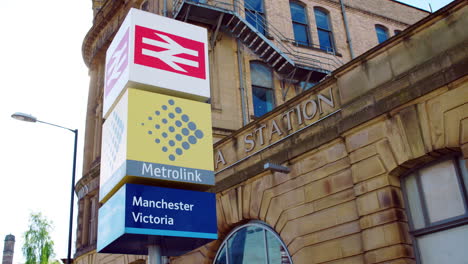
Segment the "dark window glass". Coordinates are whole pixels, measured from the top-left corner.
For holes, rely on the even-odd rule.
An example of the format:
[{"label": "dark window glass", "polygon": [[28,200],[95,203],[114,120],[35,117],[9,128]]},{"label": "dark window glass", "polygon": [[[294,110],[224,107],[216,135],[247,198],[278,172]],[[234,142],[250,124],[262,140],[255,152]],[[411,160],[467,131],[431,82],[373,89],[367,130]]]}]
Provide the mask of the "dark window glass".
[{"label": "dark window glass", "polygon": [[291,16],[293,21],[296,22],[300,23],[307,24],[307,17],[305,11],[305,7],[297,3],[291,2],[290,4]]},{"label": "dark window glass", "polygon": [[310,45],[309,41],[308,32],[307,28],[302,25],[298,24],[293,24],[294,35],[296,43],[303,45],[309,46]]},{"label": "dark window glass", "polygon": [[271,264],[290,264],[288,254],[285,248],[277,238],[270,232],[266,232],[266,237],[268,256],[268,263]]},{"label": "dark window glass", "polygon": [[251,65],[251,79],[252,85],[259,86],[271,89],[273,86],[272,73],[270,68],[263,64],[259,62],[252,62]]},{"label": "dark window glass", "polygon": [[290,8],[292,20],[295,41],[299,44],[308,46],[310,45],[308,25],[307,18],[305,10],[305,7],[302,6],[297,3],[291,2],[290,4]]},{"label": "dark window glass", "polygon": [[320,46],[320,49],[330,52],[333,52],[333,48],[331,35],[330,32],[318,29],[318,34]]},{"label": "dark window glass", "polygon": [[272,230],[264,225],[259,223],[249,223],[234,230],[226,239],[222,244],[215,258],[214,264],[288,264],[292,264],[290,256],[284,244],[281,240],[278,235],[274,234]]},{"label": "dark window glass", "polygon": [[315,9],[315,16],[318,29],[319,28],[325,30],[331,30],[330,27],[328,19],[328,14],[318,9]]},{"label": "dark window glass", "polygon": [[460,171],[463,177],[464,184],[465,186],[466,192],[468,195],[468,173],[467,164],[465,160],[461,159],[459,159],[459,165]]},{"label": "dark window glass", "polygon": [[219,254],[218,255],[217,259],[215,260],[214,264],[227,264],[226,255],[226,246],[224,246],[221,250]]},{"label": "dark window glass", "polygon": [[307,90],[315,86],[317,84],[315,83],[309,82],[305,82],[303,81],[299,83],[299,87],[303,90]]},{"label": "dark window glass", "polygon": [[254,110],[254,116],[259,117],[270,111],[274,108],[274,94],[273,87],[272,72],[270,68],[261,63],[257,62],[251,62],[250,67],[251,75],[252,91]]},{"label": "dark window glass", "polygon": [[255,226],[250,226],[240,230],[232,236],[232,237],[228,242],[229,252],[230,250],[229,259],[229,263],[247,264],[256,263],[266,263],[265,242],[263,228]]},{"label": "dark window glass", "polygon": [[320,49],[324,50],[328,52],[334,52],[333,35],[330,22],[329,15],[327,12],[323,11],[320,9],[315,8],[314,11],[316,22],[318,34],[319,39]]},{"label": "dark window glass", "polygon": [[256,11],[264,13],[263,12],[263,1],[259,0],[245,0],[244,3],[245,3],[245,7],[251,10],[255,10]]},{"label": "dark window glass", "polygon": [[264,13],[263,0],[245,0],[244,2],[245,12],[245,16],[248,23],[249,23],[257,29],[260,33],[265,34],[266,25],[265,17]]},{"label": "dark window glass", "polygon": [[389,38],[388,34],[388,30],[384,27],[380,25],[376,25],[375,28],[377,36],[377,37],[379,44],[385,41]]},{"label": "dark window glass", "polygon": [[273,101],[273,92],[271,89],[267,89],[260,87],[254,86],[252,87],[254,110],[254,114],[257,118],[258,117],[262,116],[272,110],[274,106]]},{"label": "dark window glass", "polygon": [[141,6],[141,10],[143,10],[148,11],[148,5],[149,5],[148,1],[145,1]]}]

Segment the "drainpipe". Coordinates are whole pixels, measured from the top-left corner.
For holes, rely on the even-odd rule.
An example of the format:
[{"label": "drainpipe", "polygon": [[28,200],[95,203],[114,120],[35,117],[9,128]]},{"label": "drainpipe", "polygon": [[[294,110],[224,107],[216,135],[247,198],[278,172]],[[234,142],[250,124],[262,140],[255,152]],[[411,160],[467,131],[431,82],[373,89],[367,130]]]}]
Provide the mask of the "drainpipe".
[{"label": "drainpipe", "polygon": [[349,51],[350,51],[351,59],[354,59],[354,53],[352,47],[352,43],[351,39],[348,25],[347,20],[345,8],[343,1],[344,0],[340,0],[341,10],[343,18],[345,29],[347,40]]},{"label": "drainpipe", "polygon": [[241,43],[239,39],[237,39],[237,55],[238,61],[239,81],[241,97],[241,106],[242,110],[243,126],[244,126],[248,124],[248,120],[246,110],[247,112],[245,93],[244,83],[243,74],[243,61],[241,49]]},{"label": "drainpipe", "polygon": [[164,0],[163,5],[163,16],[167,17],[167,0]]}]

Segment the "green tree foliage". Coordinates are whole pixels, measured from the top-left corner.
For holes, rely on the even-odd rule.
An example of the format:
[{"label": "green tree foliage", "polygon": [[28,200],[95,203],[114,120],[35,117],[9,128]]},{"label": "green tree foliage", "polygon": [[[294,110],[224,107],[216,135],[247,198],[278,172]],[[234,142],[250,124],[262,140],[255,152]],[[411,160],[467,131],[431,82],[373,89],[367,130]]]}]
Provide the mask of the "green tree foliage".
[{"label": "green tree foliage", "polygon": [[53,245],[54,245],[49,234],[52,228],[52,223],[47,220],[41,213],[31,213],[29,223],[29,228],[24,234],[24,244],[22,248],[23,254],[26,259],[26,264],[48,264],[51,259],[54,255]]}]

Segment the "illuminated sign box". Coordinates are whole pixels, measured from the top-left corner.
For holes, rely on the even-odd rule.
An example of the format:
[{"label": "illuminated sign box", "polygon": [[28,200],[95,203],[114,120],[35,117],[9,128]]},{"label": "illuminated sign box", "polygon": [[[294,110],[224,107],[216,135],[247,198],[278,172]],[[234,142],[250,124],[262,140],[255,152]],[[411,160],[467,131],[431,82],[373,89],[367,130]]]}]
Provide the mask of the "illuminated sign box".
[{"label": "illuminated sign box", "polygon": [[106,54],[104,96],[103,101],[103,114],[106,118],[118,99],[128,87],[132,87],[159,93],[168,94],[199,101],[205,101],[210,97],[207,40],[207,30],[203,28],[164,17],[151,13],[132,8],[125,19],[109,47]]},{"label": "illuminated sign box", "polygon": [[103,125],[100,178],[100,201],[103,202],[124,183],[131,182],[136,183],[135,179],[156,182],[167,185],[171,184],[179,186],[191,186],[191,189],[203,190],[215,185],[212,158],[213,154],[211,117],[211,108],[208,104],[160,94],[129,88],[119,101]]},{"label": "illuminated sign box", "polygon": [[169,256],[178,256],[197,248],[207,243],[217,239],[216,205],[215,194],[211,193],[173,189],[131,184],[126,184],[117,192],[99,209],[97,249],[98,253],[110,253],[146,255],[149,242],[157,242],[161,247],[162,255]]}]

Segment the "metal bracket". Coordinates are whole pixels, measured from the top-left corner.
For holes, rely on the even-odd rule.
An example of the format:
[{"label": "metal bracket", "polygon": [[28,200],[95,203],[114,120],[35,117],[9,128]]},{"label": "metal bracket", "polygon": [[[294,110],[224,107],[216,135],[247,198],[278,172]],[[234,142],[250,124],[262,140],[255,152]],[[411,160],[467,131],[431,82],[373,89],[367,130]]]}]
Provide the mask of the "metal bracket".
[{"label": "metal bracket", "polygon": [[277,172],[285,173],[289,173],[290,171],[290,169],[288,167],[272,163],[265,163],[264,166],[264,170],[271,170]]},{"label": "metal bracket", "polygon": [[184,18],[184,22],[186,22],[188,19],[190,11],[192,6],[190,5],[189,4]]},{"label": "metal bracket", "polygon": [[287,76],[287,77],[282,79],[280,83],[282,90],[282,98],[284,102],[286,99],[287,94],[292,84],[294,86],[292,83],[293,79],[294,81],[294,76],[296,72],[296,68],[293,69]]},{"label": "metal bracket", "polygon": [[219,31],[220,26],[224,16],[224,12],[223,14],[222,12],[218,19],[217,25],[214,33],[212,36],[210,45],[211,47],[211,49],[213,49],[215,45],[216,41],[217,35]]}]

